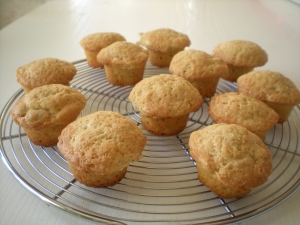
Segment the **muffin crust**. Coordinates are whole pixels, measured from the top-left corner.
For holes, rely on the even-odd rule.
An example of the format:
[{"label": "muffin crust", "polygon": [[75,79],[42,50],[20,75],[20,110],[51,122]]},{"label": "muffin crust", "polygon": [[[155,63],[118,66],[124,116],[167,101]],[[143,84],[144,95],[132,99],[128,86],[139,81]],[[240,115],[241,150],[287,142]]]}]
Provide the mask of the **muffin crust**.
[{"label": "muffin crust", "polygon": [[239,92],[242,92],[250,95],[262,101],[265,101],[277,103],[289,105],[296,105],[300,103],[300,92],[292,81],[280,73],[268,70],[261,71],[253,71],[242,76],[238,79],[237,84]]},{"label": "muffin crust", "polygon": [[95,51],[99,52],[102,49],[106,47],[115,42],[120,41],[125,41],[125,39],[121,34],[113,32],[100,32],[96,33],[90,34],[81,39],[80,44],[82,47],[83,48],[90,51]]},{"label": "muffin crust", "polygon": [[263,66],[268,60],[268,56],[266,52],[260,46],[255,43],[250,41],[238,40],[232,40],[234,41],[229,41],[221,43],[216,46],[213,51],[213,55],[220,58],[226,63],[233,66],[244,67],[254,67]]},{"label": "muffin crust", "polygon": [[52,84],[58,84],[69,85],[69,83],[73,78],[76,75],[77,71],[74,65],[66,61],[54,58],[46,58],[42,59],[36,60],[18,68],[16,72],[16,81],[26,88],[24,90],[26,94],[32,89],[43,85]]},{"label": "muffin crust", "polygon": [[124,177],[128,166],[131,162],[139,160],[143,149],[146,143],[146,139],[141,130],[134,122],[118,113],[109,111],[99,111],[80,118],[67,126],[62,132],[59,138],[58,147],[60,151],[68,161],[71,170],[76,178],[82,183],[88,186],[97,187],[104,187],[111,186],[115,184]]},{"label": "muffin crust", "polygon": [[197,89],[202,96],[204,98],[213,96],[215,93],[219,79],[227,74],[228,69],[226,64],[220,59],[212,56],[202,51],[194,50],[193,49],[181,51],[174,56],[170,64],[169,71],[173,74],[182,77],[192,83]]},{"label": "muffin crust", "polygon": [[27,135],[32,142],[37,145],[48,146],[56,145],[61,131],[66,125],[75,120],[85,105],[87,100],[80,92],[67,86],[59,84],[53,84],[49,85],[45,85],[36,88],[31,91],[18,100],[11,110],[10,112],[14,122],[23,127]]},{"label": "muffin crust", "polygon": [[210,188],[217,196],[224,198],[238,198],[242,197],[248,193],[254,188],[259,186],[266,182],[272,171],[272,160],[270,152],[264,144],[262,140],[242,126],[234,124],[214,124],[200,130],[196,131],[191,134],[189,142],[190,150],[190,154],[197,163],[197,165],[199,180]]},{"label": "muffin crust", "polygon": [[225,93],[219,94],[213,97],[209,105],[209,114],[213,120],[217,123],[238,124],[246,128],[256,134],[263,139],[266,136],[262,134],[266,133],[271,128],[277,124],[279,116],[273,109],[263,102],[248,95],[242,93],[232,92]]},{"label": "muffin crust", "polygon": [[148,51],[136,44],[124,41],[120,41],[122,42],[116,42],[105,48],[101,50],[97,56],[97,60],[101,63],[108,66],[112,66],[127,69],[138,68],[143,67],[148,58]]},{"label": "muffin crust", "polygon": [[183,78],[177,76],[166,74],[160,74],[149,78],[145,78],[134,87],[131,92],[128,98],[132,103],[135,109],[142,112],[147,116],[156,117],[170,117],[179,116],[193,112],[197,111],[202,104],[203,99],[196,89],[187,81]]}]

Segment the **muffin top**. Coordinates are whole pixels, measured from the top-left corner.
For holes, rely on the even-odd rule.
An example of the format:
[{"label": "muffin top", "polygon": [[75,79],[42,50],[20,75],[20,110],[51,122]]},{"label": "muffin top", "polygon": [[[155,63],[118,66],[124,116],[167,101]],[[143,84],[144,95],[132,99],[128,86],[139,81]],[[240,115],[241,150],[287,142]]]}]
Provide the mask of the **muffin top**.
[{"label": "muffin top", "polygon": [[18,68],[16,72],[16,78],[19,83],[31,89],[44,85],[51,84],[60,84],[69,85],[69,83],[73,78],[76,75],[77,71],[74,65],[66,61],[54,58],[45,58],[30,62],[30,63]]},{"label": "muffin top", "polygon": [[166,28],[162,28],[143,33],[141,33],[141,37],[139,42],[137,43],[145,47],[150,50],[160,52],[170,52],[183,50],[185,47],[190,46],[191,43],[189,37],[185,34]]},{"label": "muffin top", "polygon": [[136,44],[124,41],[120,41],[122,42],[116,42],[104,48],[99,52],[97,56],[97,60],[98,62],[108,66],[113,66],[122,68],[126,69],[139,68],[144,65],[148,58],[148,51]]},{"label": "muffin top", "polygon": [[126,40],[121,34],[112,32],[100,32],[96,33],[90,34],[86,36],[80,41],[80,45],[81,45],[83,49],[97,52],[115,42],[120,41],[126,41]]},{"label": "muffin top", "polygon": [[275,125],[278,121],[279,117],[277,113],[266,104],[263,102],[248,95],[242,93],[232,92],[228,92],[220,94],[214,96],[211,100],[208,111],[212,119],[218,123],[238,124],[252,131],[263,131],[269,129]]},{"label": "muffin top", "polygon": [[58,148],[67,160],[77,165],[79,170],[99,172],[104,174],[119,170],[121,171],[124,167],[127,167],[130,162],[139,160],[143,149],[146,143],[146,139],[141,130],[132,120],[115,112],[107,111],[99,111],[82,117],[71,123],[64,129],[59,137]]},{"label": "muffin top", "polygon": [[300,92],[292,81],[280,73],[267,70],[263,71],[253,71],[249,73],[245,74],[238,78],[237,83],[239,93],[240,92],[245,93],[249,95],[262,101],[266,101],[276,103],[290,105],[296,105],[300,103]]},{"label": "muffin top", "polygon": [[183,78],[176,76],[168,74],[160,74],[149,78],[145,78],[134,86],[128,98],[132,103],[135,109],[142,112],[145,115],[151,117],[168,117],[181,116],[198,110],[202,104],[203,99],[196,88],[189,82]]},{"label": "muffin top", "polygon": [[10,112],[13,119],[17,124],[23,127],[37,129],[43,129],[55,124],[60,125],[68,123],[76,119],[80,112],[85,106],[87,99],[80,92],[68,86],[63,85],[59,84],[52,84],[35,88],[18,100],[12,108]]},{"label": "muffin top", "polygon": [[254,67],[263,66],[268,60],[268,56],[266,52],[258,45],[257,44],[250,41],[238,40],[232,40],[234,41],[229,41],[218,44],[213,50],[213,56],[221,58],[223,61],[229,65],[240,67]]},{"label": "muffin top", "polygon": [[181,51],[174,56],[170,64],[169,69],[171,73],[182,77],[188,80],[197,80],[203,78],[214,78],[221,77],[226,74],[228,70],[226,64],[220,59],[212,56],[202,51],[195,50],[189,49],[191,50],[187,50]]},{"label": "muffin top", "polygon": [[256,135],[240,125],[234,124],[214,124],[192,133],[189,140],[190,153],[194,160],[202,165],[208,171],[215,174],[216,178],[224,184],[237,189],[251,189],[260,185],[267,181],[268,177],[272,171],[272,159],[269,151],[261,139]]}]

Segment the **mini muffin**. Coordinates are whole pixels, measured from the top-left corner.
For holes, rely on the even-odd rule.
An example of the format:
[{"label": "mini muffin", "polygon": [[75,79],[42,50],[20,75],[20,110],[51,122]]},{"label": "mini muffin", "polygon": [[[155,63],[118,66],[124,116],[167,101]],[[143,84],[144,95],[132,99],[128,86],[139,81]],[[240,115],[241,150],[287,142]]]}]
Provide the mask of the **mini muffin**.
[{"label": "mini muffin", "polygon": [[74,65],[66,61],[54,58],[45,58],[37,60],[30,62],[30,63],[18,68],[16,72],[16,78],[18,83],[22,86],[25,93],[27,93],[31,90],[35,88],[43,85],[54,84],[59,84],[68,85],[75,75],[76,75],[77,71]]},{"label": "mini muffin", "polygon": [[160,74],[143,80],[136,85],[132,90],[128,98],[132,103],[135,109],[140,112],[141,120],[143,127],[149,132],[156,135],[165,136],[174,135],[179,133],[185,129],[189,116],[190,112],[198,111],[202,104],[202,98],[196,88],[185,79],[177,76],[166,74]]},{"label": "mini muffin", "polygon": [[78,119],[67,126],[62,132],[59,138],[58,148],[68,162],[69,167],[74,176],[79,182],[91,187],[96,187],[96,188],[112,186],[118,183],[125,175],[128,167],[131,162],[139,160],[142,154],[142,151],[146,143],[146,139],[141,130],[132,120],[115,112],[107,111],[99,111]]},{"label": "mini muffin", "polygon": [[249,41],[239,40],[232,40],[234,41],[229,41],[221,43],[216,46],[213,51],[213,56],[221,58],[228,66],[228,72],[225,76],[221,77],[226,80],[235,82],[239,76],[240,76],[251,71],[256,67],[262,66],[266,64],[268,60],[268,56],[266,52],[260,46],[255,43]]},{"label": "mini muffin", "polygon": [[12,108],[10,113],[14,121],[24,129],[29,139],[35,144],[41,146],[53,146],[57,144],[59,136],[63,128],[76,119],[77,117],[85,106],[87,100],[80,92],[70,87],[59,84],[51,84],[35,88],[27,94],[20,98]]},{"label": "mini muffin", "polygon": [[116,42],[107,47],[103,49],[98,53],[97,58],[98,62],[103,64],[106,72],[106,77],[109,83],[116,86],[127,86],[134,85],[143,79],[144,72],[146,63],[148,58],[148,51],[143,48],[139,45],[124,41]]},{"label": "mini muffin", "polygon": [[199,181],[205,185],[220,198],[240,198],[248,194],[252,189],[265,183],[272,172],[272,158],[270,152],[259,137],[242,126],[235,124],[214,124],[192,133],[189,140],[190,154],[196,162]]},{"label": "mini muffin", "polygon": [[237,80],[238,91],[247,94],[264,102],[268,104],[272,108],[276,111],[279,116],[278,124],[279,123],[281,124],[287,121],[294,107],[295,106],[300,103],[300,92],[292,81],[280,73],[267,70],[263,71],[253,71],[242,76]]},{"label": "mini muffin", "polygon": [[214,96],[210,102],[208,111],[211,118],[217,123],[238,124],[246,128],[250,131],[254,133],[258,136],[263,140],[270,129],[277,124],[279,117],[277,113],[265,103],[248,95],[242,93],[232,92],[229,92],[220,94]]},{"label": "mini muffin", "polygon": [[169,29],[165,28],[161,28],[144,33],[141,33],[141,37],[138,43],[139,44],[145,47],[149,50],[149,58],[152,65],[159,67],[169,67],[171,61],[174,55],[183,50],[191,44],[189,37],[185,34]]},{"label": "mini muffin", "polygon": [[220,77],[224,77],[227,73],[228,69],[226,64],[220,59],[212,56],[204,52],[195,50],[184,50],[186,51],[181,51],[174,56],[171,62],[169,69],[172,74],[180,76],[187,80],[197,88],[203,98],[209,97],[213,96],[216,90]]},{"label": "mini muffin", "polygon": [[101,33],[96,33],[90,34],[84,37],[80,42],[81,47],[83,48],[86,56],[87,62],[91,67],[96,68],[104,68],[104,65],[98,62],[97,59],[97,55],[100,51],[102,49],[117,41],[126,41],[126,39],[120,34],[112,32],[99,32]]}]

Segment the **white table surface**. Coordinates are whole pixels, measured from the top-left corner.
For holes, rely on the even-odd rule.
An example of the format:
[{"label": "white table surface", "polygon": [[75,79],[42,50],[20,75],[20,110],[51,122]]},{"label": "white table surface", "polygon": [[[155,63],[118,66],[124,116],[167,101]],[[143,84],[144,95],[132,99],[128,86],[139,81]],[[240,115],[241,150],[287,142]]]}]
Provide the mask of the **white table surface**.
[{"label": "white table surface", "polygon": [[[33,60],[46,57],[55,57],[72,62],[84,58],[84,53],[79,44],[80,39],[89,33],[112,31],[120,33],[130,42],[136,42],[139,38],[138,33],[163,27],[167,27],[188,34],[192,42],[191,48],[205,51],[210,53],[215,45],[226,40],[241,39],[254,41],[263,47],[269,55],[269,62],[260,69],[268,69],[280,72],[291,79],[300,90],[300,6],[288,0],[228,0],[224,1],[212,0],[191,0],[187,1],[179,0],[121,0],[117,1],[99,0],[71,0],[69,1],[53,1],[46,3],[22,17],[0,31],[0,108],[1,110],[9,99],[20,87],[15,78],[15,72],[17,68]],[[15,224],[94,224],[94,222],[88,221],[49,206],[29,192],[16,180],[0,160],[0,224],[6,225]],[[242,222],[241,225],[252,224],[292,225],[300,223],[300,191],[278,206],[261,215]]]}]

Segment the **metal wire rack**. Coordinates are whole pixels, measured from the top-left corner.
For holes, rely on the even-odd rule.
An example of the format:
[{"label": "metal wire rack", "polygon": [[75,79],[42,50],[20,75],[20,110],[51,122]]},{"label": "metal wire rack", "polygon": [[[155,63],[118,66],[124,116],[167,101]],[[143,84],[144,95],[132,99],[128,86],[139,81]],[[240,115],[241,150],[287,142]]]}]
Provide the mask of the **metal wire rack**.
[{"label": "metal wire rack", "polygon": [[[178,135],[169,137],[160,137],[152,135],[143,130],[147,138],[147,143],[141,160],[129,166],[125,178],[118,184],[112,187],[99,189],[89,188],[76,181],[69,170],[67,163],[56,147],[47,148],[34,145],[28,139],[23,129],[15,124],[10,117],[9,111],[13,104],[24,94],[20,89],[8,102],[1,115],[1,155],[4,163],[14,176],[25,188],[48,204],[52,205],[71,213],[95,221],[112,224],[222,224],[239,222],[262,213],[274,207],[296,192],[300,185],[300,156],[299,151],[300,129],[300,106],[295,107],[288,121],[271,129],[266,137],[265,142],[272,155],[274,169],[267,183],[253,190],[246,197],[239,199],[222,199],[217,197],[206,187],[198,181],[195,163],[189,155],[188,139],[191,132],[207,126],[213,123],[207,112],[210,99],[206,99],[199,111],[191,114],[186,129]],[[74,63],[78,71],[70,86],[78,90],[88,98],[88,102],[80,117],[100,110],[116,111],[130,118],[140,127],[140,117],[127,99],[132,87],[116,87],[107,83],[104,70],[90,68],[84,59]],[[220,80],[216,93],[236,91],[236,84]],[[169,73],[167,69],[159,69],[147,63],[144,77],[165,73]]]}]

